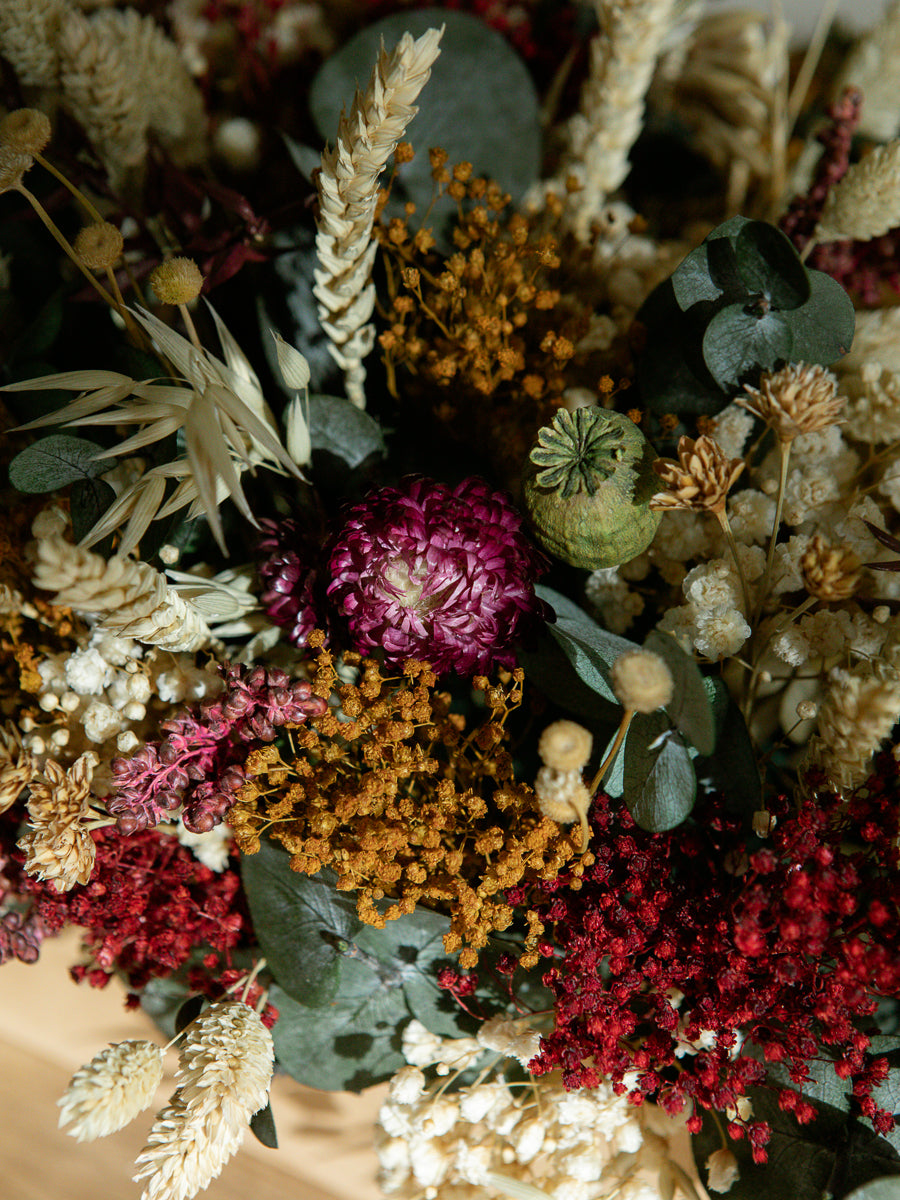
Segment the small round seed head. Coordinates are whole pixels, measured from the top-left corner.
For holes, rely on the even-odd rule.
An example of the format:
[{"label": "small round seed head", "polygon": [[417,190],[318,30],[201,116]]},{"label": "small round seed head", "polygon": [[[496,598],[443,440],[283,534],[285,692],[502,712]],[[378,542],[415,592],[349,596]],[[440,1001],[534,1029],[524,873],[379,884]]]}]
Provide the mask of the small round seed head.
[{"label": "small round seed head", "polygon": [[570,720],[559,720],[548,726],[542,733],[538,746],[538,752],[543,762],[549,767],[564,771],[582,769],[590,757],[592,746],[592,734],[582,726]]},{"label": "small round seed head", "polygon": [[0,146],[19,154],[30,155],[42,152],[51,138],[51,125],[47,116],[37,109],[21,108],[8,113],[0,123]]},{"label": "small round seed head", "polygon": [[198,297],[203,286],[204,278],[196,264],[191,258],[175,257],[162,263],[151,272],[149,282],[161,304],[177,305],[186,304]]},{"label": "small round seed head", "polygon": [[591,796],[583,782],[578,771],[560,771],[550,767],[543,767],[538,773],[535,782],[535,794],[539,810],[542,815],[561,824],[569,824],[581,819],[590,807]]},{"label": "small round seed head", "polygon": [[19,186],[24,175],[31,167],[34,161],[31,155],[19,152],[7,146],[0,145],[0,194]]},{"label": "small round seed head", "polygon": [[826,602],[840,602],[851,597],[859,585],[861,562],[855,552],[848,548],[831,546],[823,536],[815,534],[801,559],[801,568],[805,585],[810,595]]},{"label": "small round seed head", "polygon": [[108,222],[96,222],[81,229],[76,236],[73,247],[76,255],[85,266],[92,270],[101,270],[111,266],[119,259],[124,245],[121,233],[114,225]]},{"label": "small round seed head", "polygon": [[623,653],[613,665],[611,673],[611,685],[616,696],[625,709],[642,713],[650,713],[671,702],[674,690],[674,682],[668,666],[660,656],[647,650],[637,649]]}]

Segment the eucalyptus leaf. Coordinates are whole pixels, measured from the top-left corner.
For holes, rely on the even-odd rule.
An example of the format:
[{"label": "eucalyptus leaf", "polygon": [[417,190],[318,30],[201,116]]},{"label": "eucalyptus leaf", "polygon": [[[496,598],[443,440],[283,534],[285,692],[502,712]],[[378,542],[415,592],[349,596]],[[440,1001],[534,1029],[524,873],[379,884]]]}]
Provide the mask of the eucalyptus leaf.
[{"label": "eucalyptus leaf", "polygon": [[693,807],[696,797],[696,778],[689,751],[677,730],[671,727],[668,717],[664,712],[650,713],[636,729],[633,721],[625,743],[623,771],[623,795],[626,806],[638,826],[651,832],[661,832],[674,828],[683,822]]},{"label": "eucalyptus leaf", "polygon": [[900,1182],[896,1176],[886,1176],[879,1179],[875,1179],[854,1190],[846,1196],[845,1200],[900,1200]]},{"label": "eucalyptus leaf", "polygon": [[277,1061],[297,1082],[320,1089],[357,1092],[387,1079],[405,1063],[401,1050],[402,1029],[411,1017],[401,988],[378,981],[365,963],[351,960],[344,964],[341,976],[341,1003],[316,1010],[300,1004],[276,984],[270,988],[269,999],[279,1010],[279,1019],[272,1030]]},{"label": "eucalyptus leaf", "polygon": [[[78,543],[87,534],[115,500],[116,494],[111,485],[99,478],[79,479],[74,485],[70,494],[70,507],[74,538]],[[103,552],[94,546],[96,553]],[[108,538],[101,545],[107,545]]]},{"label": "eucalyptus leaf", "polygon": [[710,696],[704,684],[704,678],[693,658],[682,649],[671,635],[655,630],[645,640],[644,647],[664,659],[672,675],[674,685],[673,698],[666,707],[668,717],[686,740],[705,756],[712,754],[716,743],[715,721]]},{"label": "eucalyptus leaf", "polygon": [[759,368],[770,369],[781,361],[791,361],[794,350],[793,335],[786,316],[773,310],[761,315],[740,304],[727,306],[713,316],[706,328],[702,341],[702,351],[704,362],[714,380],[725,390],[733,388]]},{"label": "eucalyptus leaf", "polygon": [[327,454],[338,458],[350,468],[356,468],[372,456],[383,457],[386,453],[386,445],[381,427],[372,416],[345,398],[323,395],[312,395],[309,401],[309,425],[313,454]]},{"label": "eucalyptus leaf", "polygon": [[552,589],[538,585],[535,589],[537,595],[551,605],[557,616],[556,622],[548,626],[549,633],[557,642],[583,682],[601,697],[618,705],[618,701],[608,680],[612,665],[625,651],[637,648],[635,644],[602,628],[574,603]]},{"label": "eucalyptus leaf", "polygon": [[428,150],[439,146],[448,152],[450,163],[471,161],[477,174],[489,175],[517,200],[538,177],[542,145],[539,99],[527,68],[508,42],[481,19],[449,8],[406,9],[363,28],[326,61],[314,79],[310,93],[310,109],[322,139],[333,145],[342,108],[348,110],[357,86],[365,88],[379,54],[382,41],[391,50],[407,31],[416,38],[431,28],[445,27],[439,56],[431,69],[431,76],[417,101],[418,111],[405,136],[416,147],[416,158],[400,170],[394,189],[425,212],[431,203],[433,187]]},{"label": "eucalyptus leaf", "polygon": [[[748,1139],[729,1140],[728,1147],[738,1160],[739,1174],[728,1192],[729,1200],[821,1200],[825,1197],[844,1200],[856,1189],[873,1180],[900,1176],[900,1157],[890,1144],[866,1126],[830,1105],[815,1103],[816,1119],[801,1126],[791,1114],[780,1110],[775,1090],[754,1087],[749,1093],[753,1108],[753,1119],[768,1122],[772,1130],[766,1165],[753,1163]],[[692,1148],[702,1181],[707,1182],[706,1161],[721,1145],[720,1123],[704,1112],[702,1131],[692,1139]]]},{"label": "eucalyptus leaf", "polygon": [[10,484],[22,493],[40,493],[53,491],[80,480],[89,480],[106,473],[116,466],[115,460],[101,457],[104,448],[93,442],[68,435],[57,434],[40,439],[19,453],[11,462],[9,468]]},{"label": "eucalyptus leaf", "polygon": [[549,632],[543,632],[528,646],[517,649],[517,659],[525,671],[527,679],[555,704],[577,717],[595,736],[602,727],[604,737],[610,724],[617,723],[621,715],[621,708],[618,703],[598,694],[580,677],[559,643]]},{"label": "eucalyptus leaf", "polygon": [[750,221],[741,229],[734,242],[736,262],[741,279],[748,293],[765,295],[776,310],[795,310],[810,298],[811,290],[807,271],[789,238],[774,225],[761,221]]},{"label": "eucalyptus leaf", "polygon": [[270,970],[280,985],[301,1005],[318,1009],[332,1002],[339,987],[341,954],[362,928],[352,896],[336,890],[334,873],[326,869],[311,877],[291,870],[289,852],[265,838],[258,853],[241,856],[242,879],[257,937]]},{"label": "eucalyptus leaf", "polygon": [[811,288],[810,300],[801,307],[785,315],[791,328],[794,346],[794,360],[830,365],[849,351],[855,331],[855,310],[849,296],[835,279],[821,271],[808,271]]},{"label": "eucalyptus leaf", "polygon": [[175,1017],[175,1031],[180,1034],[199,1016],[207,1002],[206,997],[201,994],[191,996],[180,1006]]},{"label": "eucalyptus leaf", "polygon": [[748,818],[761,807],[762,784],[757,757],[743,717],[723,681],[716,676],[703,676],[703,684],[711,703],[716,732],[716,749],[711,756],[694,759],[694,768],[698,781],[709,790],[722,792],[728,811],[744,814]]},{"label": "eucalyptus leaf", "polygon": [[257,1111],[250,1119],[250,1129],[259,1142],[269,1148],[278,1149],[277,1133],[270,1101],[265,1107]]}]

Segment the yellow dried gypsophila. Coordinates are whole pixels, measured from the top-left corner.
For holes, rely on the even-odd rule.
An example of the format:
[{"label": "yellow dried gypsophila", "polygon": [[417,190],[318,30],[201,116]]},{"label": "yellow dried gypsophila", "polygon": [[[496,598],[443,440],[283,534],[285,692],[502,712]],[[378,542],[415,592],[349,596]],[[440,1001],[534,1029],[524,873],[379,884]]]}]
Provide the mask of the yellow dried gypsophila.
[{"label": "yellow dried gypsophila", "polygon": [[[325,865],[337,873],[339,890],[356,891],[359,919],[376,927],[413,911],[419,902],[450,915],[450,930],[443,942],[448,953],[461,949],[460,964],[472,967],[490,934],[509,927],[514,914],[501,895],[506,888],[556,876],[566,863],[579,875],[590,857],[572,863],[578,847],[570,834],[539,813],[532,788],[514,778],[505,720],[522,702],[523,672],[517,671],[495,686],[483,677],[472,682],[483,694],[487,709],[484,719],[469,729],[425,663],[408,662],[402,679],[383,677],[375,661],[348,654],[343,661],[360,669],[356,684],[341,683],[329,652],[321,651],[310,669],[316,694],[339,697],[343,720],[332,710],[290,734],[296,752],[282,755],[272,746],[250,755],[245,765],[249,778],[229,816],[239,848],[244,854],[255,853],[265,828],[292,853],[292,869],[312,875]],[[525,954],[531,962],[541,926],[533,921]],[[378,912],[376,901],[393,900],[386,912]]]},{"label": "yellow dried gypsophila", "polygon": [[450,171],[443,165],[447,155],[431,153],[435,181],[460,207],[453,234],[454,252],[442,256],[428,229],[411,230],[414,206],[408,204],[406,217],[379,224],[377,233],[392,269],[387,283],[392,300],[388,327],[379,338],[392,384],[398,366],[406,366],[414,378],[440,388],[436,411],[443,422],[485,420],[483,398],[492,396],[491,419],[497,425],[497,405],[513,404],[510,421],[501,421],[505,438],[512,428],[526,423],[528,436],[549,416],[567,384],[564,371],[588,325],[587,314],[573,313],[552,278],[561,263],[553,239],[536,231],[522,214],[506,215],[509,198],[496,183],[473,175],[470,163],[458,163]]}]

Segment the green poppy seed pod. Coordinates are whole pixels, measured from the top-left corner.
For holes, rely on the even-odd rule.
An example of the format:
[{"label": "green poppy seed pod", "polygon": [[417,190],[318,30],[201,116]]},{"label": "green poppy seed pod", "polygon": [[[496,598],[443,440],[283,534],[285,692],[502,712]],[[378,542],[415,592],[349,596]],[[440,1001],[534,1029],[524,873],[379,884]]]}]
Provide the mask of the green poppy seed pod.
[{"label": "green poppy seed pod", "polygon": [[662,515],[650,509],[649,502],[659,485],[651,465],[658,456],[638,427],[626,415],[592,406],[571,412],[559,410],[550,425],[541,429],[522,476],[524,503],[538,540],[546,549],[572,566],[592,570],[615,566],[632,560],[650,545]]}]

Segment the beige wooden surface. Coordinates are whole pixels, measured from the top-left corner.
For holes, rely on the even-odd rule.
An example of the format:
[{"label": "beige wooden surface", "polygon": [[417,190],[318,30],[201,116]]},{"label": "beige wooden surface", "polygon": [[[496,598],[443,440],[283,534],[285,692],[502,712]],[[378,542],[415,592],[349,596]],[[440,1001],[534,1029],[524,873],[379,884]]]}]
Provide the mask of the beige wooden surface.
[{"label": "beige wooden surface", "polygon": [[[41,961],[33,967],[14,962],[0,968],[0,1197],[4,1200],[138,1200],[142,1188],[131,1181],[134,1160],[142,1147],[156,1108],[150,1109],[119,1134],[91,1143],[79,1143],[59,1130],[57,1102],[74,1071],[109,1043],[132,1038],[160,1039],[155,1027],[143,1014],[124,1011],[122,991],[113,985],[102,991],[72,984],[66,969],[78,958],[77,939],[69,936],[44,943]],[[380,1194],[374,1183],[375,1157],[372,1148],[372,1123],[384,1089],[375,1089],[359,1097],[319,1092],[279,1077],[273,1085],[272,1100],[280,1146],[274,1151],[262,1147],[252,1136],[203,1195],[211,1200],[375,1200]],[[156,1107],[164,1105],[171,1091],[171,1075],[177,1059],[170,1052],[166,1077]]]}]

